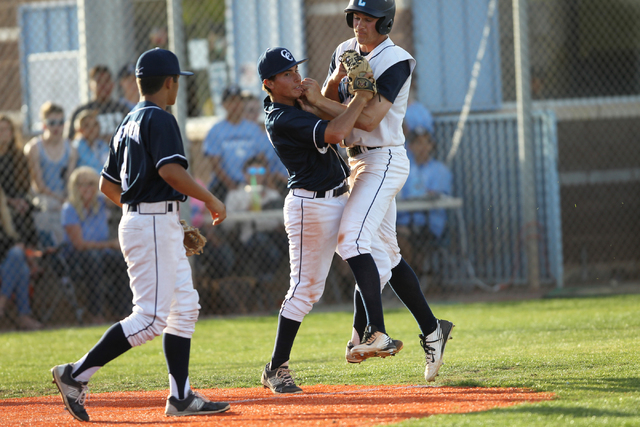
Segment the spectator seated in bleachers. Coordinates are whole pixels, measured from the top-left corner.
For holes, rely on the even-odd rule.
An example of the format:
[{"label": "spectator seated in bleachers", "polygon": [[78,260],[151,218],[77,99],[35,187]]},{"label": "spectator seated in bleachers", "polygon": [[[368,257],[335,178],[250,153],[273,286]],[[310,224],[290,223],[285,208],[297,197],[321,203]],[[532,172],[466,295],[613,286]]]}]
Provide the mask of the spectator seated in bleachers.
[{"label": "spectator seated in bleachers", "polygon": [[63,233],[60,224],[60,212],[62,204],[66,198],[66,183],[77,162],[77,153],[69,141],[63,136],[64,124],[64,112],[62,107],[51,102],[47,102],[41,106],[40,114],[43,125],[43,133],[31,139],[24,148],[24,152],[28,159],[31,176],[31,184],[35,194],[34,203],[37,207],[39,212],[35,213],[36,226],[41,234],[42,243],[46,246],[54,246],[61,241]]},{"label": "spectator seated in bleachers", "polygon": [[0,276],[1,280],[0,289],[0,318],[4,317],[7,303],[14,294],[18,313],[18,325],[21,329],[30,330],[40,329],[42,324],[33,318],[31,309],[29,292],[30,278],[30,269],[22,241],[13,224],[4,192],[0,188]]},{"label": "spectator seated in bleachers", "polygon": [[121,96],[119,101],[130,109],[131,109],[139,102],[139,94],[135,74],[135,63],[128,63],[123,66],[118,73],[117,78]]},{"label": "spectator seated in bleachers", "polygon": [[13,122],[8,116],[0,115],[0,187],[4,190],[9,210],[16,230],[23,240],[27,248],[36,249],[39,244],[37,232],[33,218],[34,208],[31,198],[30,172],[27,158],[24,154],[17,129]]},{"label": "spectator seated in bleachers", "polygon": [[115,87],[111,72],[107,66],[103,65],[97,65],[90,69],[89,78],[89,83],[91,94],[91,99],[88,103],[78,106],[72,114],[69,124],[68,139],[74,139],[76,131],[75,124],[76,119],[80,112],[87,109],[94,110],[98,112],[97,118],[101,129],[101,134],[100,138],[106,141],[110,141],[111,134],[121,122],[124,117],[130,112],[130,108],[118,100],[112,98],[113,91]]},{"label": "spectator seated in bleachers", "polygon": [[[267,281],[273,275],[287,249],[287,241],[282,219],[263,219],[246,222],[221,224],[223,228],[236,228],[237,238],[232,240],[238,244],[234,247],[236,254],[236,258],[243,260],[239,274],[261,276]],[[262,156],[255,156],[248,159],[244,164],[242,170],[244,178],[241,184],[238,188],[229,191],[225,200],[228,215],[232,216],[234,212],[260,211],[267,209],[282,209],[284,202],[284,197],[275,189],[268,187],[268,174],[267,163]]]},{"label": "spectator seated in bleachers", "polygon": [[242,166],[249,157],[261,155],[268,159],[268,151],[273,151],[265,133],[254,120],[246,118],[247,111],[244,97],[239,87],[230,86],[223,92],[222,103],[227,116],[215,123],[206,136],[202,145],[202,150],[209,163],[212,174],[211,182],[208,187],[216,197],[224,200],[228,191],[236,189],[244,179],[242,170]]},{"label": "spectator seated in bleachers", "polygon": [[109,154],[109,147],[107,143],[100,138],[101,129],[100,124],[97,119],[97,111],[88,109],[80,112],[75,120],[76,136],[72,143],[72,145],[77,152],[78,157],[77,166],[90,166],[100,174]]},{"label": "spectator seated in bleachers", "polygon": [[[404,121],[407,129],[408,155],[410,162],[410,173],[403,188],[396,198],[399,200],[433,198],[442,195],[451,195],[452,189],[452,176],[448,167],[435,158],[436,144],[433,138],[433,120],[429,112],[424,107],[416,109],[419,114],[410,116]],[[404,257],[420,276],[429,272],[424,271],[425,266],[424,257],[429,258],[433,249],[442,243],[447,221],[447,214],[445,209],[434,209],[427,212],[397,212],[397,230],[399,243]]]},{"label": "spectator seated in bleachers", "polygon": [[[99,174],[92,168],[85,165],[76,169],[71,175],[68,186],[69,198],[62,207],[62,223],[65,233],[61,251],[69,267],[72,280],[77,283],[84,283],[87,291],[88,309],[94,323],[100,323],[105,320],[106,308],[110,308],[112,316],[117,317],[129,314],[131,297],[126,276],[127,268],[117,239],[109,239],[107,200],[99,192]],[[105,308],[105,300],[110,306]]]}]

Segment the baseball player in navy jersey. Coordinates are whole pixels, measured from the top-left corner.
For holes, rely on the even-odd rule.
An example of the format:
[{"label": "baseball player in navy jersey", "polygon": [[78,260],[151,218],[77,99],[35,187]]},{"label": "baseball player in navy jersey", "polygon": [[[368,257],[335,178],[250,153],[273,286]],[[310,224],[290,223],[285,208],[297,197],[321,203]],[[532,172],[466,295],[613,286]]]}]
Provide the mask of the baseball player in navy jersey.
[{"label": "baseball player in navy jersey", "polygon": [[391,30],[395,14],[395,0],[351,0],[345,10],[347,23],[353,29],[355,37],[340,44],[334,51],[327,78],[323,86],[323,95],[337,102],[320,106],[321,110],[330,117],[340,114],[352,100],[345,88],[345,69],[338,60],[345,50],[355,50],[366,58],[372,67],[379,94],[369,102],[356,122],[354,129],[345,139],[351,172],[350,180],[352,187],[351,194],[344,210],[339,233],[339,253],[351,265],[358,285],[354,297],[354,330],[346,350],[346,360],[352,363],[359,363],[372,355],[361,351],[361,342],[370,339],[372,327],[384,332],[384,324],[376,324],[365,311],[362,302],[365,284],[374,279],[369,272],[376,270],[376,261],[371,254],[375,247],[374,236],[378,235],[392,266],[390,285],[415,318],[422,332],[419,336],[426,360],[425,379],[433,382],[441,365],[445,346],[454,325],[450,321],[436,319],[422,293],[418,279],[412,269],[401,256],[396,237],[396,210],[395,197],[404,184],[409,173],[409,161],[405,150],[402,123],[407,105],[412,75],[416,62],[408,52],[393,43],[388,34]]},{"label": "baseball player in navy jersey", "polygon": [[120,245],[127,264],[134,304],[133,313],[107,330],[99,342],[77,362],[56,366],[50,370],[66,407],[77,420],[90,421],[84,405],[88,390],[87,382],[101,367],[133,347],[141,345],[159,335],[163,334],[163,347],[169,373],[170,392],[164,414],[171,416],[211,414],[228,410],[230,404],[212,402],[190,388],[188,372],[191,339],[200,309],[198,293],[193,286],[190,267],[183,244],[184,231],[179,221],[179,204],[190,196],[202,201],[211,214],[215,226],[227,217],[224,204],[196,182],[186,170],[188,165],[177,121],[165,108],[175,103],[179,85],[179,76],[194,74],[180,70],[178,59],[172,52],[157,48],[141,54],[136,65],[136,74],[141,100],[124,119],[111,139],[109,157],[103,169],[100,184],[100,190],[123,210],[118,232]]},{"label": "baseball player in navy jersey", "polygon": [[[347,183],[349,168],[334,147],[351,132],[354,122],[373,93],[357,90],[348,107],[329,122],[305,110],[314,110],[308,102],[321,103],[323,98],[318,83],[310,79],[301,80],[297,65],[307,60],[296,61],[288,50],[283,48],[271,48],[263,53],[258,62],[258,73],[269,96],[265,101],[265,123],[269,138],[276,153],[288,171],[288,194],[285,199],[284,220],[289,242],[290,269],[290,287],[281,307],[275,344],[271,360],[265,367],[261,379],[262,384],[276,393],[299,393],[303,390],[294,383],[289,366],[290,353],[301,322],[322,295],[326,279],[337,244],[338,232],[343,209],[347,202],[349,187]],[[387,355],[395,353],[397,348],[391,339],[383,349]],[[382,317],[379,288],[379,278],[375,278],[378,284],[374,296],[380,306],[378,316]]]}]

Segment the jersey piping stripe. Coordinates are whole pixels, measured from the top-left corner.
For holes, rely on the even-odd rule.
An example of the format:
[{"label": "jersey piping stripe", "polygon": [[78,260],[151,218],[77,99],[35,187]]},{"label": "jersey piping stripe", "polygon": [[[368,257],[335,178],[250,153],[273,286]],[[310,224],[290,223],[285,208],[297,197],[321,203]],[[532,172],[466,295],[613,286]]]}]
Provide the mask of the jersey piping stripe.
[{"label": "jersey piping stripe", "polygon": [[143,110],[148,109],[158,109],[164,111],[160,107],[154,106],[147,106],[149,107],[144,107],[133,110],[126,115],[131,115]]},{"label": "jersey piping stripe", "polygon": [[116,178],[115,178],[103,171],[102,170],[102,175],[108,178],[112,181],[119,183],[122,181]]},{"label": "jersey piping stripe", "polygon": [[164,162],[170,159],[175,158],[181,158],[186,160],[186,157],[178,154],[176,154],[171,156],[163,158],[158,161],[156,165],[156,168],[159,169],[159,166]]},{"label": "jersey piping stripe", "polygon": [[393,157],[391,150],[388,150],[389,157],[383,177],[380,183],[373,199],[368,208],[364,218],[356,240],[356,248],[359,254],[362,255],[359,248],[359,240],[362,233],[362,229],[363,229],[370,212],[371,208],[375,202],[377,196],[380,190],[384,183],[391,162]]},{"label": "jersey piping stripe", "polygon": [[294,287],[290,297],[283,302],[280,312],[284,310],[286,304],[290,299],[294,297],[296,291],[301,281],[301,276],[303,261],[302,256],[303,252],[304,220],[304,200],[300,200],[300,209],[301,213],[300,228],[300,247],[299,256],[300,260],[298,264],[298,273],[297,282]]},{"label": "jersey piping stripe", "polygon": [[372,58],[367,58],[369,62],[378,56],[385,50],[389,48],[395,47],[397,45],[393,44],[388,46],[387,46],[380,50],[380,52],[376,53],[377,54],[371,57]]},{"label": "jersey piping stripe", "polygon": [[153,229],[154,243],[155,265],[156,274],[155,281],[155,292],[154,311],[152,320],[147,326],[140,330],[127,336],[127,337],[134,336],[148,329],[154,324],[157,317],[158,295],[158,278],[159,274],[158,269],[158,247],[157,242],[156,223],[156,219],[157,218],[153,217]]},{"label": "jersey piping stripe", "polygon": [[346,178],[350,175],[349,168],[341,156],[338,152],[334,145],[329,145],[330,149],[331,148],[338,159],[341,166],[343,172],[344,178]]},{"label": "jersey piping stripe", "polygon": [[328,146],[323,148],[319,147],[318,146],[316,138],[316,130],[319,125],[321,122],[322,121],[318,121],[315,125],[313,131],[313,141],[316,148],[321,154],[325,154],[327,152]]}]

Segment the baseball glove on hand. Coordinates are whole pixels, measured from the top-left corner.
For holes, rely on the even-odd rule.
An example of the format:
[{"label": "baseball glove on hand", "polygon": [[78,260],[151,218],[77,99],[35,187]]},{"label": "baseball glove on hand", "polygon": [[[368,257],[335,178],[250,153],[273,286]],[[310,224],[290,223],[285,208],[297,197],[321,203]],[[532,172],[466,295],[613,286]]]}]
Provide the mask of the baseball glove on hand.
[{"label": "baseball glove on hand", "polygon": [[181,225],[182,224],[184,232],[184,237],[183,244],[185,248],[187,256],[191,256],[195,254],[201,254],[205,245],[207,240],[200,232],[198,228],[188,225],[184,220],[180,220]]},{"label": "baseball glove on hand", "polygon": [[354,95],[356,91],[368,91],[373,92],[374,96],[377,92],[377,88],[375,80],[373,77],[364,77],[369,73],[373,76],[373,71],[367,59],[354,50],[347,50],[338,58],[345,68],[348,78],[348,91],[350,95]]}]

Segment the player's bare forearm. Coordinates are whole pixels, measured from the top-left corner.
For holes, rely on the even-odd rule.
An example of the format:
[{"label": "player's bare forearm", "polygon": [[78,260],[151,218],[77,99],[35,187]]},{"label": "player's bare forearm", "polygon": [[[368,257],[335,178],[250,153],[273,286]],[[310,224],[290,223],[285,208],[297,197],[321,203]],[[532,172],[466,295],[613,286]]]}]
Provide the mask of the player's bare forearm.
[{"label": "player's bare forearm", "polygon": [[[377,93],[367,104],[357,119],[354,127],[369,132],[377,128],[382,120],[388,112],[392,105],[387,99]],[[318,102],[315,107],[332,117],[336,117],[347,109],[347,106],[336,101],[323,97]]]},{"label": "player's bare forearm", "polygon": [[161,166],[158,171],[160,175],[172,188],[181,193],[199,200],[205,203],[205,206],[211,214],[214,226],[220,223],[226,218],[226,208],[224,204],[210,192],[194,180],[192,176],[180,165],[176,163],[172,163]]},{"label": "player's bare forearm", "polygon": [[372,98],[373,93],[369,92],[360,91],[356,93],[346,110],[334,119],[330,121],[326,128],[324,138],[327,143],[335,144],[345,139],[351,132],[356,121],[369,100]]},{"label": "player's bare forearm", "polygon": [[122,189],[119,185],[107,180],[101,176],[99,186],[101,192],[115,204],[120,207],[122,207],[120,200]]}]

